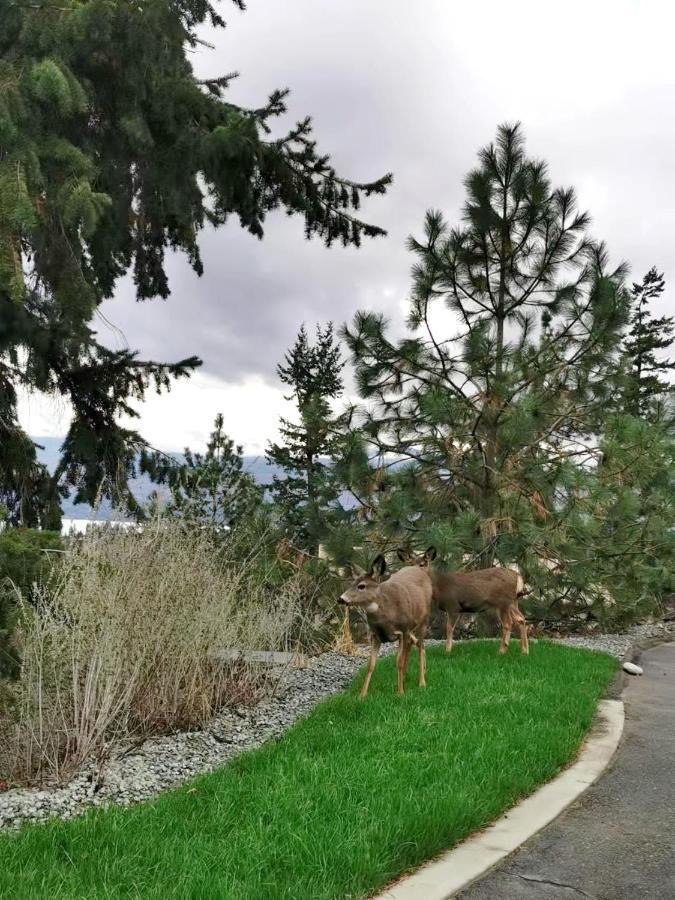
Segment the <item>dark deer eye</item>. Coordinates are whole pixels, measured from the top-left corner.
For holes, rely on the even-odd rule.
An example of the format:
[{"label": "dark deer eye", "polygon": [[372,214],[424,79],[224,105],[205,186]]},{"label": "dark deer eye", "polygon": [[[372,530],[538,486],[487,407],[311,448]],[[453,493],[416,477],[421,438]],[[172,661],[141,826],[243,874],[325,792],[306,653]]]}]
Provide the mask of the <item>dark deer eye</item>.
[{"label": "dark deer eye", "polygon": [[358,590],[365,590],[366,586],[364,583],[362,583],[358,585]]}]

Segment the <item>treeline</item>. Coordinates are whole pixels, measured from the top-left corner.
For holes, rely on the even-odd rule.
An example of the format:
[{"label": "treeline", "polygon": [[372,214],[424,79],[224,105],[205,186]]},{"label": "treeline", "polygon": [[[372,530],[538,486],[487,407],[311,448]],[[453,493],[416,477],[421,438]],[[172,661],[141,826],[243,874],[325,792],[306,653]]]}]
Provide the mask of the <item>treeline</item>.
[{"label": "treeline", "polygon": [[[65,0],[56,7],[0,2],[0,271],[0,498],[5,526],[58,530],[63,495],[94,505],[103,499],[137,518],[147,517],[129,486],[140,467],[170,496],[165,513],[233,529],[243,519],[265,516],[296,552],[315,556],[323,544],[337,564],[354,554],[434,544],[447,566],[519,563],[545,609],[566,600],[629,616],[645,610],[673,587],[673,461],[672,396],[664,360],[673,339],[673,320],[650,316],[650,305],[665,287],[656,268],[629,289],[626,266],[612,267],[607,249],[589,234],[589,215],[578,209],[574,191],[553,186],[544,162],[528,158],[519,126],[502,126],[465,179],[466,200],[460,221],[451,226],[438,211],[429,211],[421,233],[408,241],[413,262],[407,335],[397,339],[384,315],[361,310],[338,336],[331,325],[301,331],[278,372],[297,408],[268,457],[284,470],[266,498],[243,470],[240,452],[219,417],[205,454],[187,453],[184,466],[150,451],[140,432],[119,423],[150,390],[164,391],[202,363],[196,356],[171,362],[143,359],[133,350],[111,351],[97,340],[94,316],[124,275],[132,274],[138,300],[169,296],[166,252],[183,252],[201,275],[200,232],[234,221],[261,238],[269,211],[280,209],[301,219],[306,237],[356,246],[385,232],[359,216],[363,199],[389,190],[390,174],[359,182],[339,174],[315,143],[309,117],[283,131],[286,91],[275,91],[256,109],[238,107],[227,96],[233,75],[198,80],[188,51],[203,45],[197,30],[204,24],[225,25],[214,4],[197,0],[142,5]],[[47,472],[17,417],[21,390],[45,392],[70,404],[73,415],[56,472]]]},{"label": "treeline", "polygon": [[[294,417],[280,421],[280,440],[268,446],[267,459],[282,471],[266,493],[244,469],[243,452],[225,432],[223,414],[218,415],[204,454],[186,449],[182,460],[142,448],[137,468],[163,487],[144,508],[118,494],[117,503],[141,521],[158,513],[226,532],[258,517],[296,557],[318,557],[321,546],[336,565],[402,546],[411,549],[435,545],[448,568],[519,564],[533,590],[531,601],[542,618],[583,610],[615,624],[654,612],[673,587],[674,553],[673,389],[668,379],[674,328],[672,317],[653,318],[652,305],[665,290],[664,277],[654,268],[629,288],[626,265],[611,268],[607,248],[589,235],[589,216],[578,209],[574,192],[551,185],[545,164],[527,157],[520,126],[501,126],[496,141],[480,151],[476,168],[465,178],[466,200],[461,222],[452,228],[438,211],[427,212],[422,235],[408,240],[413,263],[406,336],[393,340],[385,316],[361,310],[342,330],[343,348],[331,322],[309,334],[304,324],[277,371],[295,407]],[[37,494],[30,499],[39,521],[53,517],[53,496]],[[355,399],[344,404],[345,378]]]},{"label": "treeline", "polygon": [[[433,543],[448,567],[518,563],[526,576],[542,616],[592,607],[596,616],[616,623],[652,612],[675,586],[673,388],[668,378],[674,326],[672,317],[653,318],[651,307],[664,291],[664,279],[655,267],[629,288],[626,266],[610,267],[608,249],[589,235],[590,216],[578,209],[574,191],[552,186],[545,163],[527,157],[520,126],[501,126],[495,142],[480,150],[476,168],[465,178],[466,200],[461,222],[452,228],[437,210],[427,213],[423,234],[408,241],[414,259],[406,337],[396,340],[384,315],[361,311],[342,332],[352,363],[358,400],[339,414],[328,405],[342,391],[343,365],[328,327],[311,346],[304,327],[279,372],[297,402],[297,423],[283,428],[284,445],[270,447],[269,458],[289,471],[287,479],[275,479],[276,510],[291,541],[313,553],[321,542],[339,564],[351,560],[356,546],[367,556],[402,545],[422,549]],[[347,508],[337,498],[347,490],[355,502]]]},{"label": "treeline", "polygon": [[[275,477],[267,501],[242,468],[241,451],[223,438],[220,415],[205,457],[186,452],[185,465],[168,464],[157,454],[143,469],[173,488],[167,511],[236,528],[237,518],[263,509],[295,550],[315,557],[322,544],[337,565],[402,546],[421,549],[433,544],[448,567],[482,567],[518,563],[533,591],[531,603],[543,619],[590,609],[593,616],[617,624],[654,612],[673,586],[675,539],[673,511],[673,390],[668,378],[674,319],[653,316],[651,306],[665,290],[664,277],[654,268],[629,288],[626,265],[610,268],[607,249],[589,235],[589,215],[578,210],[574,192],[552,187],[544,164],[527,157],[520,127],[502,126],[465,180],[467,195],[462,221],[453,229],[436,210],[427,213],[423,236],[408,241],[414,260],[407,336],[395,341],[384,316],[362,311],[342,330],[352,366],[349,371],[332,325],[318,326],[313,340],[304,325],[277,372],[296,408],[293,420],[281,420],[281,441],[268,446],[268,459],[286,473]],[[339,403],[350,370],[359,399],[346,406]]]}]

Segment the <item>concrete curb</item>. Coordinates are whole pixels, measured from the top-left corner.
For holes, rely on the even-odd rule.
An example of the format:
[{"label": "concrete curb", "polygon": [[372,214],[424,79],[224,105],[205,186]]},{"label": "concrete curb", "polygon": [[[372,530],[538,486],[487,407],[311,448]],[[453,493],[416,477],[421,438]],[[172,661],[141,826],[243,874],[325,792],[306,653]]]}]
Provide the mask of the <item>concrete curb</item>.
[{"label": "concrete curb", "polygon": [[554,820],[591,785],[597,780],[609,764],[618,746],[624,728],[624,706],[621,700],[604,700],[599,703],[596,719],[575,763],[518,805],[510,810],[485,830],[471,837],[433,862],[429,863],[380,894],[373,900],[448,900],[487,872],[535,834]]}]

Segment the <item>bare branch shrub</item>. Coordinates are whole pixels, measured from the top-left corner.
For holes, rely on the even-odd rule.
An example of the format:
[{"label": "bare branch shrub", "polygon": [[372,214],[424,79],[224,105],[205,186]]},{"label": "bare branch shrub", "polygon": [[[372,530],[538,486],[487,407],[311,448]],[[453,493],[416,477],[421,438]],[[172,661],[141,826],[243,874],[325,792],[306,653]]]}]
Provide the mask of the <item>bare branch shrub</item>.
[{"label": "bare branch shrub", "polygon": [[[54,581],[41,589],[35,607],[23,602],[19,633],[22,667],[12,700],[0,714],[0,766],[13,781],[63,776],[86,759],[104,754],[111,743],[135,737],[202,725],[223,705],[254,701],[270,686],[271,670],[246,659],[246,650],[286,650],[297,631],[301,606],[306,602],[307,586],[300,576],[289,576],[276,585],[272,597],[266,583],[266,572],[255,546],[242,556],[241,541],[214,540],[210,533],[161,519],[147,524],[141,533],[106,530],[75,540]],[[223,660],[216,651],[241,650]]]}]

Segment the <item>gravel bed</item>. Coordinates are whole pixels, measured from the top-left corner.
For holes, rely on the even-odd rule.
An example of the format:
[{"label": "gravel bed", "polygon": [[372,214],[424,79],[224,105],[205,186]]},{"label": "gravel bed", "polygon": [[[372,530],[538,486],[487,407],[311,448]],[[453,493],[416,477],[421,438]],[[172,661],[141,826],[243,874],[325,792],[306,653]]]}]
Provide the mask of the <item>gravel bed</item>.
[{"label": "gravel bed", "polygon": [[[320,700],[344,688],[364,661],[365,650],[357,658],[329,652],[310,660],[306,668],[287,671],[279,686],[277,694],[254,707],[243,707],[222,711],[204,731],[186,732],[146,740],[140,745],[117,748],[105,763],[90,763],[83,766],[75,777],[65,785],[41,788],[13,789],[0,793],[0,828],[15,828],[28,821],[42,821],[54,816],[68,818],[81,813],[88,808],[111,803],[126,805],[152,797],[199,774],[222,764],[240,752],[257,747],[269,739],[278,737],[300,717],[306,715]],[[572,646],[604,651],[621,658],[631,646],[640,641],[674,632],[663,625],[642,625],[622,634],[602,634],[561,638],[559,642]],[[395,646],[390,644],[386,652],[394,652]]]},{"label": "gravel bed", "polygon": [[52,816],[69,818],[91,807],[112,803],[126,805],[152,797],[169,788],[220,765],[239,753],[259,746],[268,740],[279,736],[300,717],[306,715],[320,700],[344,688],[364,661],[363,656],[352,657],[334,653],[327,653],[310,660],[307,668],[288,670],[281,681],[276,695],[253,707],[243,707],[225,710],[217,715],[205,730],[179,733],[163,737],[147,739],[141,745],[118,748],[104,764],[92,763],[82,766],[77,775],[65,785],[52,787],[11,789],[0,794],[0,828],[16,827],[27,821],[42,821]]},{"label": "gravel bed", "polygon": [[666,638],[670,635],[675,638],[675,629],[672,624],[662,623],[655,623],[635,626],[623,633],[615,634],[593,634],[569,636],[555,640],[569,646],[605,652],[621,659],[635,644],[654,638]]}]

